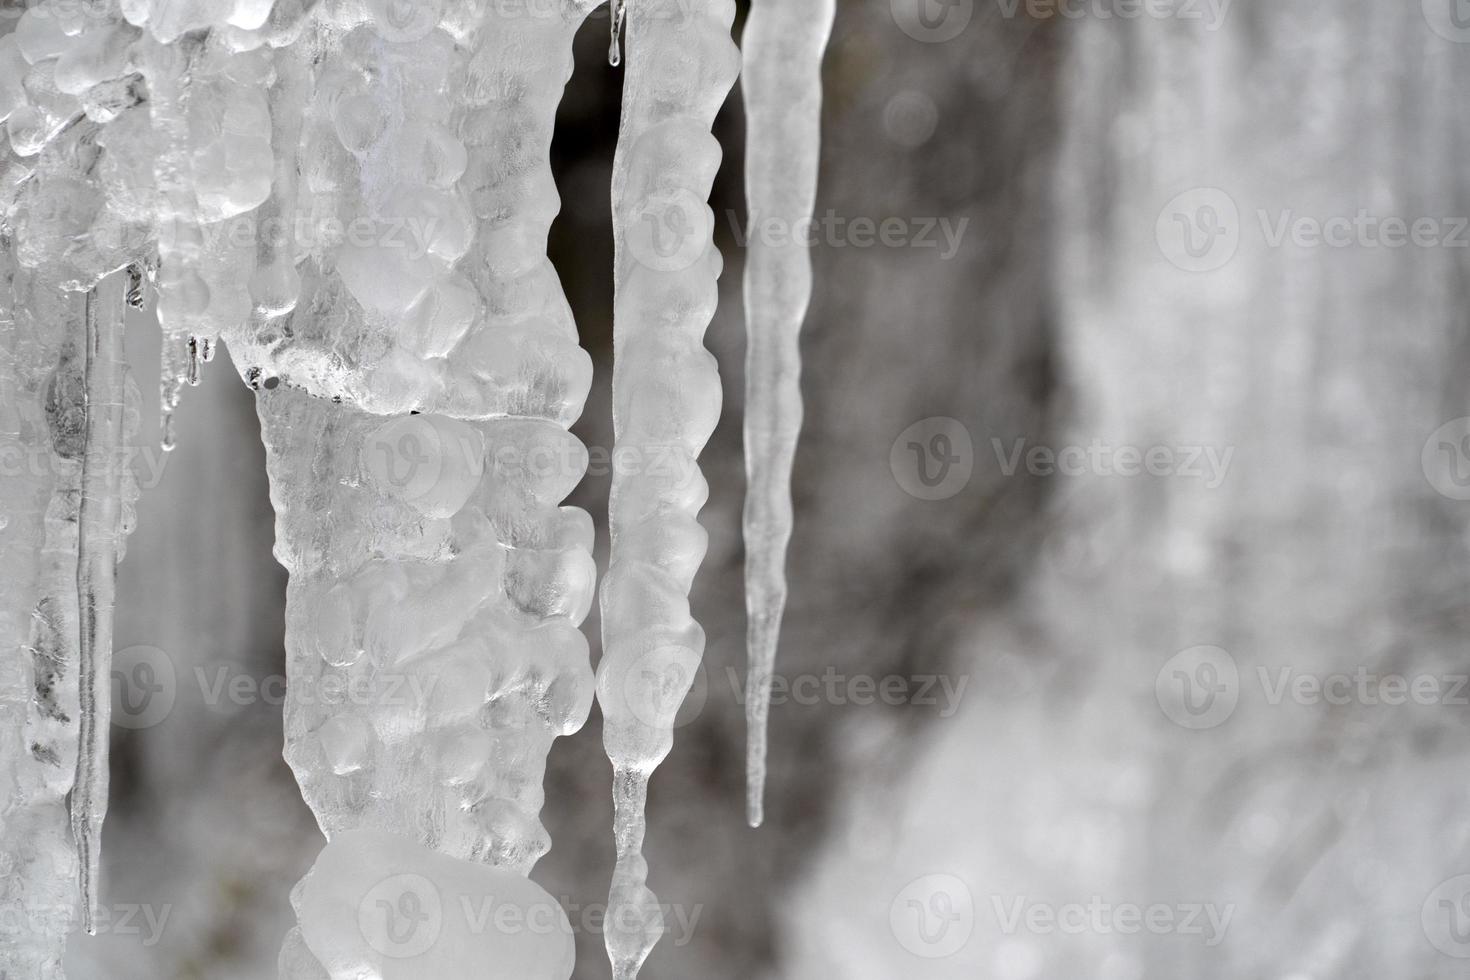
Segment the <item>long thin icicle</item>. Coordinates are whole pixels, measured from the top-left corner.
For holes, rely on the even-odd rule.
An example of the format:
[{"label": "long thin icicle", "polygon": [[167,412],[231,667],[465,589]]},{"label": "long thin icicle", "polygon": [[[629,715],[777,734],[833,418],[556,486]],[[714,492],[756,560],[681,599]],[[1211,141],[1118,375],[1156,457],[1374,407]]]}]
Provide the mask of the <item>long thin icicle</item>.
[{"label": "long thin icicle", "polygon": [[108,798],[108,740],[111,712],[112,625],[121,520],[124,402],[123,320],[125,305],[125,276],[113,274],[87,294],[85,316],[85,444],[78,526],[77,587],[80,619],[79,716],[80,739],[71,807],[72,828],[78,851],[83,927],[95,935],[101,836]]},{"label": "long thin icicle", "polygon": [[[793,523],[790,487],[794,453],[803,417],[798,337],[812,293],[810,252],[798,234],[772,243],[757,234],[750,236],[744,276],[747,333],[745,447],[748,488],[743,521],[746,558],[747,651],[747,817],[751,827],[762,824],[769,703],[778,639],[787,593],[785,558]],[[771,221],[792,229],[807,226],[813,215],[819,164],[821,100],[821,65],[835,13],[835,0],[753,0],[743,37],[743,88],[747,123],[746,164],[747,204],[751,228]]]},{"label": "long thin icicle", "polygon": [[721,398],[717,364],[700,342],[715,310],[721,259],[712,242],[713,216],[706,202],[722,153],[709,129],[739,70],[738,53],[729,34],[734,0],[633,0],[626,13],[627,71],[612,190],[615,245],[615,353],[613,411],[616,448],[609,512],[611,555],[601,594],[604,650],[598,673],[598,699],[604,715],[604,744],[614,770],[616,861],[605,940],[615,980],[632,980],[664,928],[656,898],[646,885],[647,865],[642,853],[648,778],[672,747],[673,716],[688,690],[704,648],[704,632],[689,612],[688,593],[708,540],[695,517],[709,491],[695,460],[718,420]]}]

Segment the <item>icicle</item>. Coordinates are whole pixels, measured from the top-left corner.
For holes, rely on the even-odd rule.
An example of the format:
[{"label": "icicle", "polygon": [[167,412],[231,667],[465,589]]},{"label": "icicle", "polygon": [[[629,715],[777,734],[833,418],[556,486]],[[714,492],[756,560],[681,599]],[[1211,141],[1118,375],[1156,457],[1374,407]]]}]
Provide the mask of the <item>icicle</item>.
[{"label": "icicle", "polygon": [[[387,859],[447,890],[468,879],[526,875],[551,844],[541,820],[545,758],[554,738],[579,730],[591,708],[593,677],[581,623],[594,595],[591,518],[560,503],[583,475],[586,451],[567,430],[581,412],[592,370],[544,245],[558,202],[550,166],[550,144],[575,36],[591,4],[568,1],[534,19],[490,5],[471,22],[405,24],[388,5],[369,5],[370,21],[343,40],[336,11],[319,5],[298,48],[281,54],[273,93],[276,151],[284,158],[268,208],[288,220],[325,205],[313,192],[293,201],[295,183],[332,182],[329,217],[349,225],[430,213],[432,238],[419,253],[347,243],[326,254],[311,242],[259,254],[251,329],[227,333],[232,357],[257,395],[277,526],[276,556],[288,568],[286,758],[330,843],[299,890],[298,925],[283,945],[281,976],[290,980],[361,977],[373,940],[328,911],[343,894],[362,898],[386,876],[338,859],[366,831],[378,840],[362,860]],[[534,940],[553,967],[510,971],[549,978],[570,972],[570,936],[508,936],[492,929],[461,946],[444,941],[400,964],[413,976],[467,976]],[[323,698],[333,684],[369,685],[387,669],[413,678],[395,698],[423,698],[408,706]]]},{"label": "icicle", "polygon": [[612,0],[612,8],[610,16],[610,33],[609,62],[610,66],[617,67],[621,65],[621,34],[627,7],[627,0]]},{"label": "icicle", "polygon": [[0,494],[11,521],[0,541],[0,624],[7,653],[0,661],[0,810],[0,849],[8,858],[2,887],[10,907],[36,911],[22,920],[0,923],[0,976],[58,980],[63,947],[77,919],[75,876],[63,873],[77,862],[66,803],[76,777],[78,738],[77,511],[85,440],[83,354],[86,306],[82,294],[61,291],[49,277],[27,275],[0,251],[0,294],[10,315],[0,318],[0,437],[22,447],[45,465],[0,468]]},{"label": "icicle", "polygon": [[706,202],[722,154],[709,129],[739,70],[738,53],[728,32],[735,12],[732,0],[639,0],[629,13],[622,121],[613,174],[615,273],[614,459],[673,460],[674,466],[620,466],[614,470],[609,512],[612,551],[601,594],[604,652],[598,673],[598,699],[604,714],[604,745],[613,766],[617,857],[605,940],[615,980],[632,980],[663,930],[657,899],[646,886],[647,866],[642,853],[648,777],[672,747],[673,720],[704,650],[704,633],[689,613],[688,592],[708,539],[695,518],[708,492],[695,460],[718,420],[721,394],[716,363],[700,342],[716,306],[721,259],[712,242],[713,216]]},{"label": "icicle", "polygon": [[189,384],[195,368],[189,331],[208,308],[210,293],[198,272],[202,238],[197,221],[198,205],[190,160],[192,149],[188,111],[192,72],[202,53],[204,41],[188,35],[167,46],[146,35],[140,43],[142,65],[149,87],[148,107],[157,157],[153,166],[158,195],[158,247],[157,314],[163,337],[160,383],[160,405],[163,429],[162,448],[171,452],[176,440],[174,416],[184,384]]},{"label": "icicle", "polygon": [[80,739],[71,805],[72,828],[78,852],[84,929],[92,935],[96,933],[101,837],[108,797],[108,741],[111,712],[112,623],[122,495],[124,393],[123,328],[125,293],[123,277],[110,276],[93,289],[86,298],[85,391],[85,445],[78,522],[77,585],[80,623],[79,712]]},{"label": "icicle", "polygon": [[[787,595],[785,557],[793,522],[790,487],[793,458],[802,420],[798,335],[812,294],[810,252],[798,235],[776,243],[752,234],[747,252],[744,279],[747,343],[745,425],[747,488],[743,525],[746,553],[747,654],[747,819],[752,827],[762,824],[770,693],[780,627]],[[753,0],[742,40],[744,101],[747,121],[746,178],[748,212],[751,223],[771,221],[796,229],[811,221],[820,159],[821,64],[835,12],[835,0]]]}]

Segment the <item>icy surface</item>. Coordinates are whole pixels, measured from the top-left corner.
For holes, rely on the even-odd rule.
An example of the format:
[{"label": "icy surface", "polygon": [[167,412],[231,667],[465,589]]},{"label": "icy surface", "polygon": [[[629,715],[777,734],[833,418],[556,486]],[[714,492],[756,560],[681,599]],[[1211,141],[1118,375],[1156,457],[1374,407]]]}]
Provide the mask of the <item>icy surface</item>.
[{"label": "icy surface", "polygon": [[613,408],[616,448],[609,512],[611,555],[601,595],[604,653],[598,669],[598,698],[604,717],[604,744],[614,770],[615,841],[617,853],[605,939],[616,980],[632,980],[663,929],[658,902],[646,884],[648,868],[642,852],[648,778],[671,749],[674,714],[687,692],[704,649],[704,632],[689,612],[688,591],[708,541],[695,517],[709,491],[695,459],[718,421],[721,397],[717,365],[700,341],[715,309],[721,258],[712,241],[713,215],[706,202],[722,153],[709,129],[738,72],[738,53],[729,33],[735,6],[728,0],[634,0],[627,9],[627,73],[612,192],[616,252]]},{"label": "icy surface", "polygon": [[[802,416],[798,336],[812,292],[810,252],[800,235],[772,241],[759,234],[750,237],[744,277],[747,344],[745,419],[744,423],[747,494],[743,523],[746,554],[746,599],[748,620],[747,741],[747,819],[753,827],[762,823],[770,694],[780,626],[786,600],[785,554],[792,530],[791,473]],[[812,219],[819,163],[821,108],[821,64],[835,12],[835,0],[814,3],[791,0],[755,0],[744,30],[742,82],[746,116],[746,188],[751,227],[778,221],[785,227],[800,228]]]}]

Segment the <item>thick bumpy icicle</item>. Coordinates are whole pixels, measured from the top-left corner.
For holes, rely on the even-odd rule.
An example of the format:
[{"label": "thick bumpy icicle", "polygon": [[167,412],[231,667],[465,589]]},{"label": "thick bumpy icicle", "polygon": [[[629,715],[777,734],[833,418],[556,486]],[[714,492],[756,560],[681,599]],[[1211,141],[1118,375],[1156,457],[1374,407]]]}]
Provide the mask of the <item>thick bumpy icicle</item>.
[{"label": "thick bumpy icicle", "polygon": [[[749,241],[744,277],[747,344],[744,436],[747,482],[744,520],[748,668],[747,687],[747,818],[752,827],[762,824],[767,750],[767,722],[776,651],[787,594],[785,558],[793,521],[790,486],[794,454],[802,420],[799,335],[811,296],[812,278],[809,250],[798,234],[773,242],[754,234]],[[749,222],[754,229],[772,221],[796,230],[812,219],[819,167],[822,59],[835,13],[835,0],[753,0],[743,35],[742,85],[746,119],[746,181]]]},{"label": "thick bumpy icicle", "polygon": [[722,398],[717,366],[701,342],[716,305],[721,259],[712,242],[713,216],[706,202],[722,153],[709,128],[738,73],[738,54],[729,33],[734,11],[733,0],[633,0],[627,11],[627,73],[612,192],[615,241],[615,354],[613,408],[616,448],[609,512],[611,556],[601,595],[604,649],[598,672],[598,699],[604,715],[604,744],[614,770],[615,841],[617,853],[605,940],[616,980],[632,980],[663,929],[656,898],[646,885],[647,865],[642,853],[648,778],[671,749],[674,714],[687,692],[703,652],[705,635],[689,612],[688,593],[708,539],[695,518],[708,493],[695,459],[717,423]]},{"label": "thick bumpy icicle", "polygon": [[[567,430],[582,409],[592,372],[544,244],[559,203],[548,163],[552,127],[586,5],[570,3],[535,11],[458,3],[419,7],[371,3],[312,15],[307,59],[277,65],[274,140],[301,168],[278,168],[271,208],[302,236],[258,255],[252,324],[226,336],[243,376],[257,389],[277,524],[277,556],[288,569],[286,757],[331,844],[293,897],[299,922],[282,951],[281,975],[290,980],[473,975],[484,964],[526,962],[529,980],[563,980],[570,972],[570,938],[548,935],[532,950],[521,938],[485,932],[459,946],[460,908],[444,905],[444,935],[421,948],[360,931],[356,901],[372,914],[447,896],[482,880],[504,902],[498,879],[525,875],[551,844],[539,818],[546,755],[554,738],[579,730],[590,710],[593,682],[582,622],[593,596],[592,525],[586,512],[558,505],[586,471],[587,452]],[[368,869],[340,858],[371,830]],[[336,239],[314,232],[329,225],[356,231]],[[352,895],[350,918],[336,905]],[[308,106],[292,123],[291,104]]]}]

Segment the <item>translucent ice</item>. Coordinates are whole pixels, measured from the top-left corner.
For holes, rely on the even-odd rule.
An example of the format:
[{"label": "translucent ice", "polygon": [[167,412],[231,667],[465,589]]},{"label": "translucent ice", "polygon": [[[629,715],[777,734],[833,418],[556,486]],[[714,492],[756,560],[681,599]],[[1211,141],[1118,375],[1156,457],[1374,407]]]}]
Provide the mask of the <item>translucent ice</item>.
[{"label": "translucent ice", "polygon": [[[798,335],[810,300],[812,275],[808,248],[798,235],[780,241],[753,234],[747,251],[744,284],[747,331],[745,447],[748,486],[744,517],[748,627],[747,734],[747,818],[753,827],[762,823],[767,742],[766,728],[777,643],[786,599],[785,555],[792,528],[791,472],[802,416]],[[748,210],[751,223],[779,222],[784,227],[799,228],[812,219],[819,161],[821,100],[821,63],[835,11],[835,0],[754,0],[743,37],[743,88],[747,123],[746,168]]]},{"label": "translucent ice", "polygon": [[612,188],[615,242],[615,358],[612,396],[617,459],[608,513],[613,547],[601,594],[604,652],[598,671],[598,700],[604,714],[604,745],[613,766],[617,860],[610,896],[610,923],[604,935],[616,980],[632,980],[663,929],[658,903],[646,884],[648,868],[642,854],[648,777],[672,747],[673,717],[704,651],[704,632],[689,612],[688,590],[708,541],[694,519],[708,492],[695,460],[718,420],[721,397],[717,366],[700,342],[714,312],[721,261],[712,241],[713,215],[706,203],[721,153],[709,129],[738,72],[738,54],[729,33],[735,6],[728,0],[635,0],[627,10],[627,76]]}]

